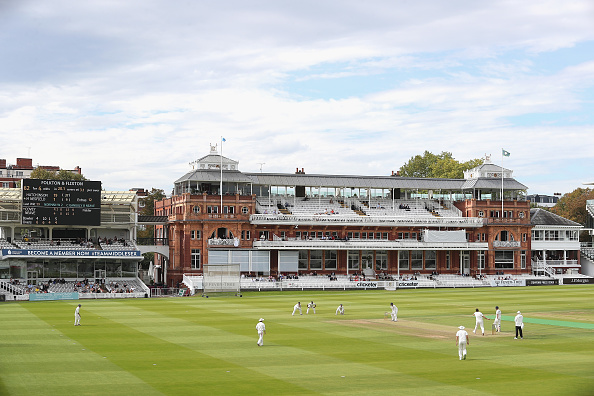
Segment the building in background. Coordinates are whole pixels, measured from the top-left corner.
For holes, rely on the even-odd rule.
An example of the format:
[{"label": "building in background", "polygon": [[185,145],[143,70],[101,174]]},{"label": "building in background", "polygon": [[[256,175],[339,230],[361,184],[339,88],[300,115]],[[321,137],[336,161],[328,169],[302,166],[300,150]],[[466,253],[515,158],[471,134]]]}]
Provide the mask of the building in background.
[{"label": "building in background", "polygon": [[[29,158],[16,158],[16,164],[7,164],[7,159],[0,159],[0,187],[5,188],[16,188],[20,180],[30,178],[31,173],[34,169],[39,168],[57,172],[62,169],[58,166],[39,165],[33,166],[33,161]],[[76,166],[73,170],[68,171],[79,174],[83,174],[80,167]]]},{"label": "building in background", "polygon": [[213,145],[209,154],[193,162],[193,169],[175,181],[173,196],[155,203],[155,215],[169,217],[167,226],[157,226],[156,237],[169,238],[169,260],[157,257],[167,274],[167,283],[174,287],[185,274],[201,274],[205,263],[238,263],[244,275],[277,277],[282,274],[354,274],[371,278],[431,273],[468,275],[495,274],[531,273],[531,240],[530,203],[524,198],[527,187],[514,179],[511,170],[493,164],[488,157],[484,164],[465,173],[465,179],[434,179],[401,177],[393,172],[391,176],[310,175],[300,168],[294,173],[241,173],[238,161],[221,156]]}]

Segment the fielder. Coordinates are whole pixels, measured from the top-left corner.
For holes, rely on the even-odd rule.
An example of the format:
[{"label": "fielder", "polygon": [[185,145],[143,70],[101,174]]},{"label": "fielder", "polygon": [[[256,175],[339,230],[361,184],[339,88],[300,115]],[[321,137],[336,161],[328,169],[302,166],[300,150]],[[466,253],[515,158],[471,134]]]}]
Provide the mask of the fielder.
[{"label": "fielder", "polygon": [[337,309],[335,315],[341,314],[339,315],[344,315],[344,308],[342,304],[340,304]]},{"label": "fielder", "polygon": [[487,318],[479,311],[478,307],[473,315],[476,319],[475,327],[473,331],[474,334],[476,334],[477,327],[480,326],[482,333],[483,337],[485,335],[484,328],[484,326],[483,319],[491,320]]},{"label": "fielder", "polygon": [[80,321],[81,317],[80,312],[81,304],[78,304],[78,305],[75,310],[75,316],[74,325],[76,326],[80,326]]},{"label": "fielder", "polygon": [[495,330],[498,332],[500,332],[501,319],[501,311],[498,306],[495,306],[496,310],[495,317],[493,325],[495,326]]},{"label": "fielder", "polygon": [[469,345],[469,336],[467,332],[465,331],[465,327],[463,326],[459,326],[459,330],[456,334],[456,345],[458,346],[459,354],[459,359],[462,360],[466,360],[467,351],[466,350],[466,346]]},{"label": "fielder", "polygon": [[316,305],[312,300],[311,303],[308,303],[307,308],[306,314],[309,314],[310,309],[312,309],[314,314],[316,313],[315,307],[316,309]]},{"label": "fielder", "polygon": [[292,315],[294,315],[297,310],[299,311],[300,315],[302,315],[302,311],[301,306],[299,301],[294,307],[294,309]]},{"label": "fielder", "polygon": [[263,337],[266,333],[266,330],[263,318],[260,318],[258,323],[256,326],[256,327],[259,337],[257,344],[259,346],[263,346]]},{"label": "fielder", "polygon": [[395,322],[397,321],[397,316],[398,310],[397,306],[392,303],[390,303],[391,311],[391,320]]}]

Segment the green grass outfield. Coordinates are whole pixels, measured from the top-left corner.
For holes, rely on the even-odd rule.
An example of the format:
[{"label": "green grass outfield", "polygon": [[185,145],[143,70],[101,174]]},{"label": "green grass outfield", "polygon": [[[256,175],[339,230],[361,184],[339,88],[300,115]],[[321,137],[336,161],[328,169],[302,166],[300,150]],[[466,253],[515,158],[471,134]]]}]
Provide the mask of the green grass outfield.
[{"label": "green grass outfield", "polygon": [[[356,395],[424,394],[429,395],[594,395],[594,287],[588,286],[377,291],[317,292],[249,292],[242,297],[137,299],[7,303],[0,304],[0,394],[5,395],[272,395]],[[491,321],[486,321],[487,336],[473,336],[475,307],[492,319],[496,304],[503,312],[502,334],[491,335]],[[465,325],[471,336],[467,360],[459,361],[454,339],[458,325]],[[521,309],[526,322],[524,340],[514,340],[513,316]],[[255,326],[260,317],[264,317],[267,330],[263,347],[258,347]],[[383,318],[392,301],[399,307],[399,321],[395,323]],[[73,326],[74,309],[81,301],[82,327]],[[317,314],[305,315],[307,301],[317,302]],[[302,301],[303,316],[291,316],[293,304]],[[345,316],[335,316],[335,309],[342,302],[346,311]]]}]

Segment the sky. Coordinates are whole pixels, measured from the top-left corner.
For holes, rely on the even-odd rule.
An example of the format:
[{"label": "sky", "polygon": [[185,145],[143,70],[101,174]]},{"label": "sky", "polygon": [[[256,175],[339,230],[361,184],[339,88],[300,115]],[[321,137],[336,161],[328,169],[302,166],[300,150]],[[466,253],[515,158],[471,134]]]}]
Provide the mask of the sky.
[{"label": "sky", "polygon": [[594,180],[594,4],[591,0],[485,1],[334,0],[266,1],[226,0],[211,1],[117,0],[0,0],[0,157],[15,165],[17,158],[32,158],[34,165],[56,165],[68,170],[80,165],[86,178],[102,181],[104,189],[159,188],[170,194],[174,181],[191,169],[189,163],[203,156],[224,137],[223,155],[238,161],[240,171],[290,173],[300,168],[311,174],[390,175],[418,153],[449,151],[459,162],[491,155],[492,162],[502,164],[502,148],[512,154],[503,160],[503,166],[513,170],[516,179],[529,187],[528,194],[567,193]]}]

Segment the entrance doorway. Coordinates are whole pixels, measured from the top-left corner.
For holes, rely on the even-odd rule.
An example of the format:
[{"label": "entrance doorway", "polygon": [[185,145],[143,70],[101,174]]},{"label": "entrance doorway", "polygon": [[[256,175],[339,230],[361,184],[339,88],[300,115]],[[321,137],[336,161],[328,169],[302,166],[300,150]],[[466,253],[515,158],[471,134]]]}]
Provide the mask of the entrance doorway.
[{"label": "entrance doorway", "polygon": [[467,251],[461,251],[460,258],[461,262],[462,274],[466,275],[470,275],[470,253]]},{"label": "entrance doorway", "polygon": [[363,251],[361,257],[361,266],[363,274],[367,277],[372,277],[375,275],[374,268],[374,256],[373,251]]},{"label": "entrance doorway", "polygon": [[95,270],[95,283],[105,283],[106,275],[106,271],[104,270]]},{"label": "entrance doorway", "polygon": [[27,283],[33,285],[37,285],[38,272],[36,271],[27,271]]}]

